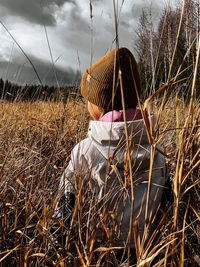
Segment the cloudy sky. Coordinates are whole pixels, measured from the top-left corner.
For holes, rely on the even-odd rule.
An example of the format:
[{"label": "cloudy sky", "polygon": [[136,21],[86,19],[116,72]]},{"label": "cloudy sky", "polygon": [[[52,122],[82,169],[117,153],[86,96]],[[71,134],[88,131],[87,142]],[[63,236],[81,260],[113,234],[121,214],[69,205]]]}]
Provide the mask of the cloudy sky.
[{"label": "cloudy sky", "polygon": [[[90,14],[90,0],[0,0],[0,19],[30,58],[44,83],[53,84],[54,76],[52,69],[51,57],[47,42],[49,42],[54,63],[61,83],[73,83],[77,78],[77,72],[83,73],[84,69],[88,67],[91,61],[94,62],[115,46],[115,35],[113,9],[113,0],[91,0],[93,17],[91,21]],[[143,9],[149,9],[151,5],[154,20],[158,19],[163,7],[167,5],[167,0],[116,0],[116,4],[119,21],[119,42],[121,46],[126,46],[134,53],[134,41],[136,37],[135,30],[140,16]],[[2,25],[0,25],[0,75],[3,79],[8,78],[14,82],[23,83],[37,83],[37,77],[34,77],[34,73],[25,57],[6,31]],[[44,33],[46,28],[47,35]]]}]

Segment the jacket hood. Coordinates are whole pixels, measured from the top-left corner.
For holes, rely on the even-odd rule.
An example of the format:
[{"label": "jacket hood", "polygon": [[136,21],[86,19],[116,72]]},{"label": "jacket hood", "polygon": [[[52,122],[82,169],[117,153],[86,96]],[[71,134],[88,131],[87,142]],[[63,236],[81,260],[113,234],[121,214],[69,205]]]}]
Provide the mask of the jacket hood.
[{"label": "jacket hood", "polygon": [[[107,159],[115,153],[116,153],[116,158],[119,164],[124,164],[124,154],[123,152],[126,145],[125,126],[125,122],[110,122],[94,121],[90,121],[88,132],[88,136],[91,140],[93,144],[106,159]],[[149,150],[150,147],[143,119],[132,121],[127,122],[128,135],[132,142],[132,147],[135,146],[137,147],[137,155],[135,152],[135,159],[140,162],[145,158],[146,165],[149,164],[150,155]],[[154,127],[156,120],[156,116],[152,114],[151,119]],[[142,168],[144,168],[143,164],[140,163]],[[115,150],[119,151],[117,154]]]}]

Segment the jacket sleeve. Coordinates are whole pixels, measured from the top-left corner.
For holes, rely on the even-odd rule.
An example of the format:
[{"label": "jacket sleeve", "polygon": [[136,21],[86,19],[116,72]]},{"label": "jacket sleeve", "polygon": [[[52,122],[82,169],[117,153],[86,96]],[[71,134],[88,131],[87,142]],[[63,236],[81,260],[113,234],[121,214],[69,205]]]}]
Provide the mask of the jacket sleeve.
[{"label": "jacket sleeve", "polygon": [[55,217],[60,218],[58,217],[63,217],[64,214],[70,212],[74,206],[76,194],[77,185],[76,184],[76,177],[81,177],[81,173],[85,172],[88,168],[87,160],[86,160],[84,155],[82,152],[82,147],[81,143],[78,143],[74,148],[71,153],[71,157],[70,161],[68,165],[64,171],[61,177],[58,189],[58,200],[55,209]]}]

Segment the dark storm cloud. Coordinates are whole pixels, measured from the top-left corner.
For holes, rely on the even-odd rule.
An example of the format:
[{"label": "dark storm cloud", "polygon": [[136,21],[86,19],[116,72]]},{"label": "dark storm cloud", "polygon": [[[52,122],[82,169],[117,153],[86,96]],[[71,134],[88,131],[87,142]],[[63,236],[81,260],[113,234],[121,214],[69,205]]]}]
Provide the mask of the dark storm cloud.
[{"label": "dark storm cloud", "polygon": [[[13,61],[9,63],[6,61],[0,61],[0,77],[4,80],[8,80],[14,83],[21,84],[39,84],[37,77],[32,67],[24,58],[18,56],[14,58],[13,57]],[[34,65],[44,85],[53,86],[57,86],[57,84],[52,65],[50,62],[41,61],[37,58],[31,57],[32,62]],[[57,67],[55,68],[59,84],[60,87],[70,85],[79,84],[80,80],[80,76],[79,73],[71,68],[62,69],[62,68]]]},{"label": "dark storm cloud", "polygon": [[77,31],[81,32],[90,33],[90,30],[89,25],[85,18],[84,19],[81,15],[81,11],[79,7],[77,6],[72,8],[70,13],[69,16],[68,20],[69,24],[68,25],[68,29],[72,31]]},{"label": "dark storm cloud", "polygon": [[[63,43],[64,43],[72,49],[76,49],[75,50],[80,52],[89,53],[90,49],[91,30],[90,27],[90,19],[88,18],[84,18],[82,12],[81,7],[77,6],[74,6],[67,12],[62,13],[60,19],[62,19],[62,21],[65,21],[64,27],[59,34],[59,37],[60,35]],[[95,34],[93,31],[93,35]]]},{"label": "dark storm cloud", "polygon": [[[71,3],[75,5],[75,0],[13,0],[1,0],[0,5],[1,12],[0,10],[1,16],[6,15],[6,17],[10,15],[19,16],[24,18],[30,22],[38,24],[44,24],[50,26],[56,25],[56,21],[54,15],[56,8],[58,8],[62,6],[65,2]],[[2,9],[4,11],[4,15],[2,11]]]},{"label": "dark storm cloud", "polygon": [[[46,41],[44,43],[45,35],[40,26],[45,23],[46,26],[56,26],[54,27],[47,27],[50,44],[53,54],[56,58],[62,55],[57,64],[71,66],[74,68],[79,68],[83,71],[90,63],[91,57],[93,62],[115,46],[115,28],[113,14],[113,6],[112,1],[102,0],[92,0],[93,14],[93,19],[91,24],[89,0],[0,0],[0,17],[5,16],[4,19],[8,19],[6,25],[12,26],[13,34],[24,50],[31,54],[35,55],[41,59],[49,60],[49,52],[47,48],[45,51]],[[135,31],[138,25],[138,19],[141,15],[143,8],[148,12],[150,3],[146,0],[137,0],[135,1],[124,1],[124,5],[118,9],[119,21],[119,35],[120,45],[126,46],[131,49],[134,45],[135,39]],[[53,73],[50,69],[45,73],[42,71],[49,67],[44,64],[41,67],[38,61],[36,60],[37,65],[43,79],[47,82],[54,79]],[[3,43],[5,38],[0,38],[0,57],[9,58],[8,49],[8,41]],[[162,8],[161,1],[157,1],[153,0],[152,9],[152,19],[160,17],[158,15]],[[21,82],[34,80],[33,75],[26,79],[21,70],[21,76],[16,74],[17,64],[12,73],[12,78],[17,75]],[[24,32],[22,33],[25,18],[27,22],[35,23],[34,30],[29,32],[29,27],[33,27],[31,23],[26,23]],[[29,66],[29,71],[27,62],[22,68],[27,71],[27,76],[31,71]],[[12,61],[18,63],[18,68],[25,63],[24,61],[19,64],[19,60]],[[70,77],[73,77],[73,71],[67,71]],[[24,18],[22,20],[11,16],[18,16]],[[62,77],[66,76],[59,70]],[[35,29],[37,32],[34,37]],[[40,52],[37,56],[37,50]],[[48,77],[48,73],[52,73]]]}]

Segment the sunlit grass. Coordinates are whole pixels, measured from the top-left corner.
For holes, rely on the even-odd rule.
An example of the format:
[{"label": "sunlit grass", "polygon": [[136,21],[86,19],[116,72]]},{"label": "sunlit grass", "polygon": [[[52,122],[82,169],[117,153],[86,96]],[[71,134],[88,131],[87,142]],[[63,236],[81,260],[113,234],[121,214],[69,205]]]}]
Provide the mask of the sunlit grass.
[{"label": "sunlit grass", "polygon": [[[71,150],[75,144],[86,136],[89,118],[82,103],[77,101],[71,101],[65,105],[60,102],[37,102],[29,103],[13,103],[1,102],[0,119],[0,166],[1,240],[0,247],[1,253],[0,258],[1,266],[40,266],[44,266],[48,263],[54,265],[60,261],[60,266],[70,266],[73,258],[73,266],[83,266],[96,265],[103,266],[103,262],[111,262],[115,267],[117,260],[115,256],[116,249],[108,246],[112,237],[111,233],[100,243],[95,243],[95,233],[99,228],[98,222],[102,221],[103,214],[97,212],[98,205],[87,189],[88,183],[80,185],[80,191],[73,215],[71,225],[65,225],[52,219],[53,212],[57,197],[58,184],[62,173],[68,162]],[[172,97],[162,112],[158,110],[162,101],[158,99],[152,103],[152,113],[160,112],[161,118],[157,131],[157,139],[162,145],[166,155],[173,191],[172,203],[168,212],[164,213],[158,228],[152,235],[151,243],[141,249],[137,261],[139,266],[146,266],[157,256],[160,261],[160,266],[172,262],[178,266],[184,263],[187,264],[198,261],[199,235],[199,227],[200,213],[198,204],[200,196],[199,191],[199,108],[198,103],[194,105],[193,122],[190,118],[186,124],[189,109],[180,98],[178,102],[179,110],[179,132],[177,136],[177,100]],[[104,229],[110,230],[104,220]]]}]

